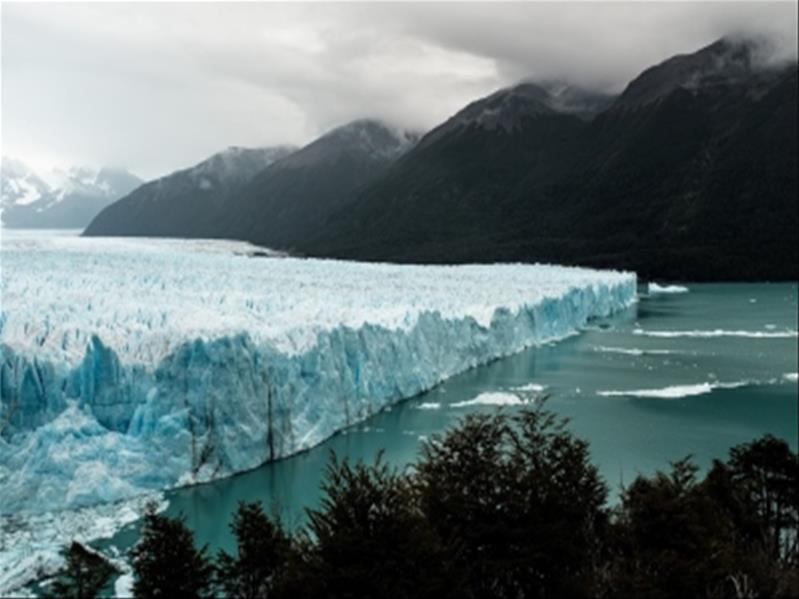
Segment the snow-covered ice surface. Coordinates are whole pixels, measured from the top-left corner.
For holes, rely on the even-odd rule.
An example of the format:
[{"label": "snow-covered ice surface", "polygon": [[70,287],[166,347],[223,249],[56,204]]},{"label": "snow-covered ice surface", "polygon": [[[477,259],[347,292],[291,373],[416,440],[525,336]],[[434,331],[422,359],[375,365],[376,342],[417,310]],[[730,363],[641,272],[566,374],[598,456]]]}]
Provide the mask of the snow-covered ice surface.
[{"label": "snow-covered ice surface", "polygon": [[160,512],[168,506],[161,493],[152,493],[123,501],[52,513],[0,516],[0,597],[19,596],[28,584],[54,575],[65,562],[59,551],[63,545],[73,540],[84,542],[110,538],[122,527],[139,519],[148,503],[154,503]]},{"label": "snow-covered ice surface", "polygon": [[0,290],[0,514],[34,513],[113,502],[146,492],[223,477],[304,449],[398,401],[428,389],[456,373],[531,346],[571,335],[592,317],[605,316],[636,301],[635,274],[537,265],[408,266],[255,256],[260,249],[243,243],[219,241],[44,237],[3,233]]}]

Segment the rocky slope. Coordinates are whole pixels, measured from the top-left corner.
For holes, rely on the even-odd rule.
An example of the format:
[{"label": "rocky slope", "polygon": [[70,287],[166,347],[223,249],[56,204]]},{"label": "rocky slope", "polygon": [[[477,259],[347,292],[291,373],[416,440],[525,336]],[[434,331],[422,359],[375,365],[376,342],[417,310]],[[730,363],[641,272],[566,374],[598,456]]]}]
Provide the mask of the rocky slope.
[{"label": "rocky slope", "polygon": [[255,149],[231,147],[210,157],[199,164],[147,183],[104,210],[91,222],[84,234],[91,236],[163,236],[192,237],[215,236],[217,223],[230,208],[231,198],[259,172],[274,162],[290,154],[294,148],[281,146]]}]

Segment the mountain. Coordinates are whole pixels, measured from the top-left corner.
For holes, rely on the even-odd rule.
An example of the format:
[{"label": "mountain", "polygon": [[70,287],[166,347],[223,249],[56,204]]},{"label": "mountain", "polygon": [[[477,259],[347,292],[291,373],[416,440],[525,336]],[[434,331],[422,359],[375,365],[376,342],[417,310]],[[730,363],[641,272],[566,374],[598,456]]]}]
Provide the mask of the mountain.
[{"label": "mountain", "polygon": [[419,136],[414,133],[393,128],[379,121],[366,119],[352,122],[333,130],[296,152],[262,171],[238,193],[224,219],[219,223],[218,232],[220,236],[246,240],[278,249],[296,249],[299,243],[321,233],[323,226],[331,215],[345,208],[355,196],[357,191],[383,174],[391,164],[413,147]]},{"label": "mountain", "polygon": [[[576,115],[555,110],[547,91],[530,83],[495,93],[471,104],[429,133],[409,152],[353,200],[346,210],[337,212],[325,223],[324,232],[318,236],[297,240],[297,250],[309,254],[371,260],[457,262],[468,248],[456,249],[459,244],[483,243],[487,224],[504,220],[507,212],[506,187],[524,175],[548,180],[556,179],[571,147],[583,128],[583,121]],[[437,246],[445,246],[441,253],[429,250]]]},{"label": "mountain", "polygon": [[503,89],[470,104],[424,138],[421,145],[426,145],[445,136],[453,131],[471,128],[508,133],[522,131],[532,121],[540,118],[558,115],[571,115],[588,120],[612,104],[613,97],[568,85],[540,83],[523,83],[510,88]]},{"label": "mountain", "polygon": [[44,173],[37,173],[20,161],[4,157],[2,161],[2,175],[0,179],[2,190],[0,201],[3,226],[11,228],[84,228],[99,211],[141,184],[141,180],[123,169],[103,168],[97,170],[86,167],[75,167],[65,170],[55,170]]},{"label": "mountain", "polygon": [[562,82],[548,82],[544,84],[549,94],[548,101],[553,108],[560,112],[574,114],[584,120],[591,120],[597,115],[610,107],[616,99],[615,95],[601,92]]},{"label": "mountain", "polygon": [[250,149],[238,147],[231,147],[214,155],[194,166],[144,184],[99,213],[84,231],[85,236],[141,236],[216,237],[216,223],[230,208],[231,198],[259,172],[271,164],[289,155],[295,149],[287,146]]},{"label": "mountain", "polygon": [[[797,64],[772,64],[761,41],[723,39],[692,54],[677,56],[645,71],[611,102],[563,102],[563,91],[530,83],[500,91],[471,104],[431,132],[348,205],[326,221],[322,234],[296,240],[295,249],[308,254],[349,259],[424,262],[544,261],[632,269],[644,277],[698,280],[797,279]],[[590,106],[592,110],[575,110],[575,106]]]},{"label": "mountain", "polygon": [[131,235],[222,238],[241,239],[279,249],[296,249],[298,242],[320,233],[322,226],[332,214],[346,207],[360,189],[380,176],[418,140],[418,135],[393,128],[376,120],[358,120],[333,130],[295,152],[282,148],[275,150],[231,150],[215,156],[195,167],[147,184],[102,212],[85,231],[84,235]]},{"label": "mountain", "polygon": [[679,90],[691,93],[706,94],[713,90],[723,93],[727,87],[743,86],[749,89],[750,94],[755,95],[766,90],[770,81],[779,70],[779,64],[770,64],[769,56],[775,53],[768,40],[763,38],[723,38],[693,54],[678,55],[646,70],[629,84],[617,103],[619,107],[631,108],[643,106],[656,102]]}]

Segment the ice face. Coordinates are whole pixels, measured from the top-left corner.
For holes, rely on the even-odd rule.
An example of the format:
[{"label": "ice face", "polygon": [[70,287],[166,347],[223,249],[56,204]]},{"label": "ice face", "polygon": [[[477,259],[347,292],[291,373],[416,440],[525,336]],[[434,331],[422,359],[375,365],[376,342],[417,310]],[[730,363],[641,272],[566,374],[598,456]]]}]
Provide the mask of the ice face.
[{"label": "ice face", "polygon": [[400,400],[418,394],[457,373],[536,344],[571,335],[592,317],[604,316],[635,302],[635,274],[540,265],[406,266],[260,256],[255,247],[236,242],[17,236],[3,238],[0,332],[0,514],[54,510],[120,500],[144,492],[223,477],[304,449]]}]

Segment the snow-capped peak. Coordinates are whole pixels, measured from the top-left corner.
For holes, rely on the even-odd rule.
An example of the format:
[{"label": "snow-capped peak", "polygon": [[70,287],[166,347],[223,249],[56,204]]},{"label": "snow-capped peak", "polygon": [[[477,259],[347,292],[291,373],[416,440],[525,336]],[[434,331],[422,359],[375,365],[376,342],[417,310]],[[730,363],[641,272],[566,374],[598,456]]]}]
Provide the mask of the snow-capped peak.
[{"label": "snow-capped peak", "polygon": [[0,175],[1,188],[0,195],[0,207],[6,208],[10,206],[27,206],[48,195],[51,191],[50,187],[41,177],[19,160],[3,157]]},{"label": "snow-capped peak", "polygon": [[[86,224],[83,214],[91,212],[93,216],[100,207],[117,199],[142,183],[140,179],[122,169],[98,168],[83,166],[34,170],[19,160],[3,156],[2,163],[0,205],[3,212],[3,223],[7,226],[19,226],[30,227],[43,226],[55,227],[64,226],[82,226]],[[56,209],[62,202],[69,206]],[[49,217],[57,212],[59,216]]]}]

